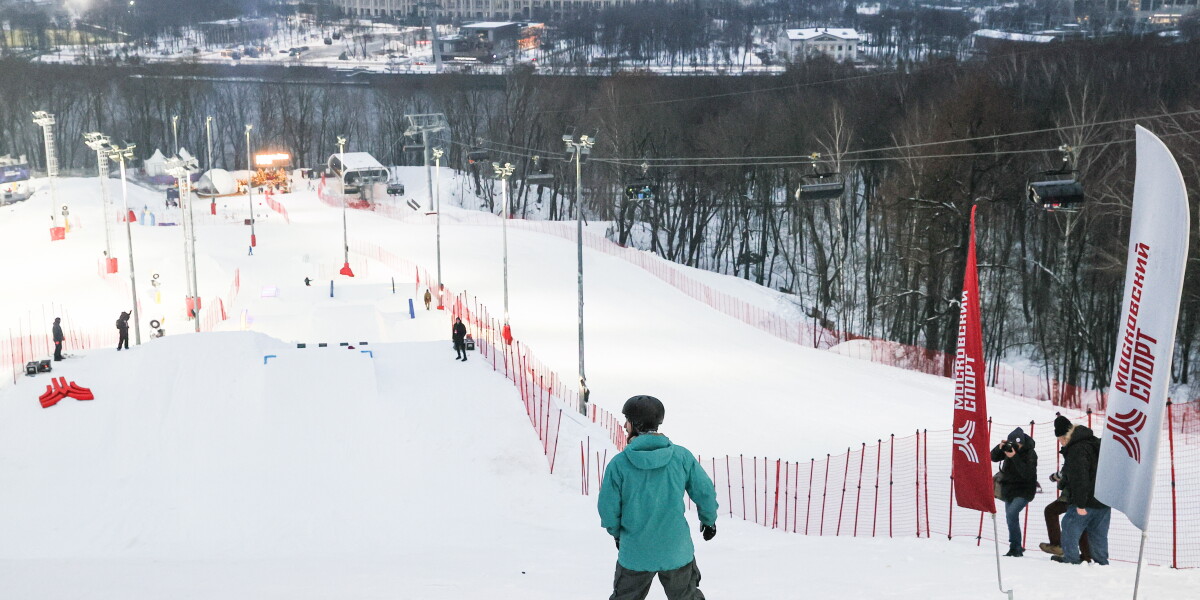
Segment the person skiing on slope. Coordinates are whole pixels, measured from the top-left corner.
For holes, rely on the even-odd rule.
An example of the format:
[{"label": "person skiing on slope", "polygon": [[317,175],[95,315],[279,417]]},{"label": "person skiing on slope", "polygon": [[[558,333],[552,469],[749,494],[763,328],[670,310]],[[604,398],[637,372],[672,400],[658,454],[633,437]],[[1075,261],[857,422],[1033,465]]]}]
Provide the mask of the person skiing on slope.
[{"label": "person skiing on slope", "polygon": [[457,354],[456,360],[467,361],[466,343],[465,345],[466,328],[459,317],[456,321],[452,328],[452,338],[455,350]]},{"label": "person skiing on slope", "polygon": [[117,347],[118,352],[122,349],[122,345],[127,351],[129,349],[128,340],[128,332],[129,326],[128,321],[130,317],[130,313],[126,312],[122,312],[119,318],[115,323],[119,333],[119,339]]},{"label": "person skiing on slope", "polygon": [[622,410],[629,442],[625,449],[613,458],[606,470],[598,500],[598,510],[602,525],[614,538],[618,551],[611,600],[641,600],[645,598],[656,574],[669,600],[705,600],[699,585],[701,577],[694,555],[694,547],[685,515],[682,495],[685,491],[697,507],[703,539],[707,541],[715,537],[718,506],[714,484],[690,451],[673,443],[657,430],[665,415],[663,403],[651,396],[639,395],[628,399]]},{"label": "person skiing on slope", "polygon": [[53,360],[55,361],[59,361],[63,360],[62,351],[62,345],[65,338],[61,325],[61,317],[56,317],[53,322],[52,332],[55,349]]}]

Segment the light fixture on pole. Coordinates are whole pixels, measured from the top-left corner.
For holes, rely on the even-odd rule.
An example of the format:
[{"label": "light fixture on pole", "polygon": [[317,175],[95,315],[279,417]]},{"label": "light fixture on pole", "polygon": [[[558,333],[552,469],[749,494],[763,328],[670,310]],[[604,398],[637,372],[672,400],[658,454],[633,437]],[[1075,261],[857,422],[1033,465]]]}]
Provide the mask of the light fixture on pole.
[{"label": "light fixture on pole", "polygon": [[595,139],[585,134],[580,136],[577,142],[571,133],[561,137],[565,144],[568,155],[573,155],[575,166],[576,182],[577,242],[578,272],[578,337],[579,359],[578,373],[579,377],[579,411],[586,416],[588,408],[588,398],[590,394],[586,381],[584,354],[584,319],[583,270],[581,164],[585,161],[595,143]]},{"label": "light fixture on pole", "polygon": [[251,229],[250,250],[252,256],[252,250],[256,245],[255,222],[255,216],[253,200],[253,187],[254,167],[251,154],[250,137],[250,133],[253,127],[251,124],[245,124],[246,149],[248,177],[247,184],[247,190],[250,212],[249,221]]},{"label": "light fixture on pole", "polygon": [[178,156],[179,152],[178,133],[178,123],[180,116],[178,115],[173,115],[171,120],[172,122],[173,139],[174,149],[174,155]]},{"label": "light fixture on pole", "polygon": [[67,208],[66,204],[62,207],[64,218],[64,226],[60,228],[57,223],[56,213],[58,209],[55,178],[58,172],[57,154],[55,145],[53,129],[56,122],[55,115],[44,111],[34,111],[32,114],[33,122],[42,128],[45,146],[47,177],[49,181],[51,196],[51,241],[62,240],[70,225],[66,220]]},{"label": "light fixture on pole", "polygon": [[105,249],[104,254],[105,274],[117,273],[117,259],[113,256],[111,244],[110,200],[107,190],[107,182],[108,176],[107,171],[108,159],[107,150],[110,144],[109,137],[99,132],[89,132],[83,134],[85,144],[96,152],[99,178],[101,189],[102,206],[105,234]]},{"label": "light fixture on pole", "polygon": [[212,141],[211,124],[213,120],[213,116],[207,116],[205,121],[206,135],[207,159],[207,170],[212,170],[213,167],[212,162]]},{"label": "light fixture on pole", "polygon": [[[347,202],[345,193],[342,194],[343,214],[343,235],[344,267],[338,272],[342,275],[352,277],[355,276],[348,262],[348,239],[347,216]],[[340,168],[345,171],[344,151],[347,140],[345,136],[337,136],[336,142],[339,148],[339,159]]]},{"label": "light fixture on pole", "polygon": [[[431,113],[427,114],[406,114],[405,118],[409,121],[409,126],[403,134],[407,137],[412,137],[421,134],[424,164],[426,168],[427,178],[430,194],[430,206],[434,206],[432,175],[430,161],[431,150],[429,144],[428,134],[448,129],[448,121],[443,113]],[[441,268],[440,245],[440,235],[438,241],[437,266],[437,278],[438,310],[444,310],[443,288]]]},{"label": "light fixture on pole", "polygon": [[133,256],[132,240],[128,204],[128,191],[126,173],[126,162],[134,157],[133,151],[137,146],[133,144],[127,144],[123,147],[110,144],[107,149],[109,159],[119,161],[122,187],[122,193],[129,253],[129,266],[131,289],[131,296],[135,335],[135,343],[140,345],[140,323],[139,310],[136,289],[136,279]]},{"label": "light fixture on pole", "polygon": [[187,308],[189,312],[189,318],[193,319],[196,333],[200,331],[200,320],[199,316],[200,302],[197,287],[197,278],[195,260],[195,232],[191,209],[191,196],[190,175],[199,169],[197,159],[191,158],[185,160],[178,157],[174,157],[166,161],[167,172],[177,179],[180,191],[181,211],[183,218],[185,281],[187,285]]},{"label": "light fixture on pole", "polygon": [[436,248],[437,280],[439,289],[438,296],[439,300],[437,308],[443,310],[444,306],[441,300],[441,290],[440,286],[441,278],[440,228],[440,159],[445,152],[441,147],[432,149],[432,153],[435,163],[435,175],[434,202],[436,238],[435,244]]},{"label": "light fixture on pole", "polygon": [[506,342],[512,338],[509,327],[508,263],[507,228],[507,221],[509,217],[509,200],[508,181],[514,170],[512,163],[503,163],[493,162],[492,164],[496,177],[501,181],[502,205],[502,232],[503,254],[503,308],[504,328],[503,335]]}]

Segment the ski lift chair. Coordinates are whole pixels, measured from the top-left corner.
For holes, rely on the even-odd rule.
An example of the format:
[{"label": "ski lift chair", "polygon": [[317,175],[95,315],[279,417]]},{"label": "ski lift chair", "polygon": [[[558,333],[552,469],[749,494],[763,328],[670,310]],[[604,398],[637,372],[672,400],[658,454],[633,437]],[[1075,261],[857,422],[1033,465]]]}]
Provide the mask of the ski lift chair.
[{"label": "ski lift chair", "polygon": [[526,173],[525,178],[526,182],[530,184],[539,184],[543,185],[552,183],[555,179],[554,173],[550,172],[548,162],[540,161],[540,157],[535,155],[532,158],[533,163],[532,168]]},{"label": "ski lift chair", "polygon": [[822,171],[818,169],[817,161],[821,154],[813,153],[812,172],[801,176],[802,181],[796,192],[796,198],[800,201],[813,201],[839,198],[845,193],[845,178],[840,172],[832,171]]},{"label": "ski lift chair", "polygon": [[1030,201],[1049,211],[1078,211],[1085,199],[1084,188],[1077,178],[1077,171],[1073,166],[1072,148],[1064,146],[1059,149],[1064,152],[1062,169],[1041,172],[1027,184],[1027,196]]},{"label": "ski lift chair", "polygon": [[645,201],[652,200],[655,195],[655,189],[651,182],[642,178],[630,184],[625,187],[625,197],[630,200],[637,201]]},{"label": "ski lift chair", "polygon": [[479,163],[487,163],[490,158],[489,152],[485,149],[479,148],[475,148],[468,153],[468,163],[473,165]]}]

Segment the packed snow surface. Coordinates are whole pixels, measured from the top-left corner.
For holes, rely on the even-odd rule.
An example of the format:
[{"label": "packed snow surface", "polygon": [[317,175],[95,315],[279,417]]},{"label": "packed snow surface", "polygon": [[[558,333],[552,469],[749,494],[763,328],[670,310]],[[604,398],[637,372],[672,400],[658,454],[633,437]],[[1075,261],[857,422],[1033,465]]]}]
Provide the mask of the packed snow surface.
[{"label": "packed snow surface", "polygon": [[[52,373],[92,389],[94,401],[65,400],[46,410],[36,401],[50,377],[19,377],[0,390],[0,597],[39,599],[596,598],[609,594],[615,551],[595,512],[594,497],[580,495],[577,443],[586,436],[596,449],[604,445],[596,428],[567,417],[553,475],[515,388],[476,353],[465,363],[452,360],[447,313],[424,310],[411,274],[350,254],[355,279],[335,275],[343,262],[342,211],[322,204],[302,181],[295,193],[276,196],[289,212],[290,224],[260,204],[252,257],[245,195],[217,199],[217,215],[197,203],[199,285],[204,300],[226,295],[237,270],[242,290],[216,333],[192,334],[183,314],[183,245],[179,227],[132,224],[143,342],[127,351],[75,349]],[[615,413],[630,394],[655,394],[668,406],[663,432],[695,452],[803,460],[888,435],[950,427],[952,382],[792,345],[700,304],[625,260],[588,250],[584,258],[586,366],[593,402]],[[713,542],[695,541],[709,598],[767,599],[811,597],[952,599],[998,597],[993,549],[969,539],[875,539],[791,535],[723,517]],[[6,263],[0,312],[13,332],[44,332],[55,314],[77,332],[107,332],[130,303],[124,223],[107,235],[122,272],[103,278],[97,271],[106,240],[97,178],[58,180],[58,203],[69,197],[73,226],[65,241],[50,242],[46,229],[51,203],[47,187],[27,202],[0,207],[0,244]],[[514,334],[570,382],[578,363],[575,244],[561,237],[516,227],[508,229],[509,311]],[[442,171],[441,260],[446,285],[467,291],[499,318],[503,311],[501,228]],[[1022,559],[1003,559],[1005,584],[1021,598],[1123,597],[1132,590],[1134,565],[1065,567],[1034,551]],[[425,209],[402,221],[353,210],[347,216],[348,235],[435,270],[437,233]],[[1189,598],[1200,583],[1200,573],[1147,567],[1141,591],[1148,598]],[[1053,409],[993,392],[988,406],[999,423],[1047,422]],[[741,280],[696,272],[705,283],[759,305],[782,300]],[[156,222],[179,222],[178,209],[163,209],[163,193],[131,185],[129,207],[155,213]],[[425,171],[403,169],[407,196],[426,204]],[[150,318],[163,320],[168,336],[149,340]],[[109,193],[121,203],[119,181],[109,181]],[[1043,539],[1035,520],[1028,546]]]}]

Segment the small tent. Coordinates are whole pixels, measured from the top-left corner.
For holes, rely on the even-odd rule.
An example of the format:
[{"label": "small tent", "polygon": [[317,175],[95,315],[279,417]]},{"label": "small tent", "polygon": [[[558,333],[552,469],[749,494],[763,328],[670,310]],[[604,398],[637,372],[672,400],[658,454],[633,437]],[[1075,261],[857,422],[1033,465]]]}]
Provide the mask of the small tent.
[{"label": "small tent", "polygon": [[160,150],[156,149],[153,155],[145,160],[143,164],[145,175],[151,177],[166,175],[166,159]]},{"label": "small tent", "polygon": [[204,174],[197,183],[195,188],[198,194],[202,196],[219,196],[235,194],[239,191],[239,185],[237,180],[227,171],[223,169],[212,169]]}]

